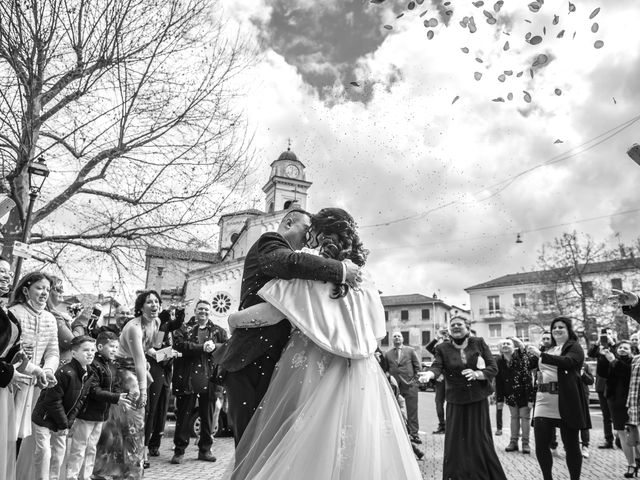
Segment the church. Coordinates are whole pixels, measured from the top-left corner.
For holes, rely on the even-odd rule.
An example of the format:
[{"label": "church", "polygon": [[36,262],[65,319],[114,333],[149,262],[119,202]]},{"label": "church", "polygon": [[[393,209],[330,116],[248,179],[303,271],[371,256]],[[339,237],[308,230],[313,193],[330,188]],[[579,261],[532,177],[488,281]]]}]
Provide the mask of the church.
[{"label": "church", "polygon": [[270,177],[262,189],[265,195],[264,210],[250,209],[222,215],[218,223],[219,229],[218,252],[210,252],[168,248],[151,246],[147,248],[145,265],[146,275],[145,288],[160,292],[164,306],[179,301],[189,302],[187,308],[187,318],[191,317],[196,300],[205,299],[212,302],[212,321],[228,329],[227,316],[238,309],[245,254],[263,233],[276,230],[287,211],[294,207],[306,209],[308,188],[313,184],[306,179],[305,166],[289,148],[271,163]]}]

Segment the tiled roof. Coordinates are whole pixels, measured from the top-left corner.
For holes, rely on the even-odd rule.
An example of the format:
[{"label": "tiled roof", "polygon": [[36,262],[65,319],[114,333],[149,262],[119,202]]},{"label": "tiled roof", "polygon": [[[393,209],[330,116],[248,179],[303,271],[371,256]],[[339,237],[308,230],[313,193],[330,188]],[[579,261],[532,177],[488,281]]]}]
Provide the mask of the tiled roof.
[{"label": "tiled roof", "polygon": [[[510,274],[482,283],[466,288],[465,291],[488,288],[532,284],[542,284],[551,283],[569,274],[570,268],[568,267],[549,270],[543,270]],[[613,272],[640,268],[640,259],[632,258],[627,259],[615,260],[587,264],[582,272],[584,275]]]},{"label": "tiled roof", "polygon": [[429,297],[419,294],[405,294],[401,295],[397,295],[381,296],[382,303],[386,307],[391,306],[416,305],[434,303],[443,303],[440,299]]},{"label": "tiled roof", "polygon": [[210,252],[195,250],[176,249],[165,247],[149,246],[146,250],[146,257],[151,257],[169,259],[193,261],[197,262],[218,263],[220,260],[220,255],[216,252]]},{"label": "tiled roof", "polygon": [[248,209],[221,215],[221,218],[234,216],[251,215],[263,215],[266,213],[262,211],[261,210],[252,208],[253,209]]}]

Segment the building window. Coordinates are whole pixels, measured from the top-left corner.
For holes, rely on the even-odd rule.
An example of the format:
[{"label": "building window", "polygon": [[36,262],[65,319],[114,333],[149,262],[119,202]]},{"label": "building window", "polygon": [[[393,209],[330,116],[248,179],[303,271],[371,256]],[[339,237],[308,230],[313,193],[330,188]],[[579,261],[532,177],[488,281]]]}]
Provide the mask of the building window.
[{"label": "building window", "polygon": [[295,201],[293,200],[287,200],[284,204],[284,208],[285,210],[290,208]]},{"label": "building window", "polygon": [[385,318],[385,322],[388,322],[389,320],[389,313],[386,309],[384,312]]},{"label": "building window", "polygon": [[219,292],[214,295],[212,301],[212,307],[214,311],[218,314],[222,315],[228,313],[231,306],[231,299],[228,294],[223,292]]},{"label": "building window", "polygon": [[584,297],[587,298],[593,298],[594,294],[593,287],[593,282],[589,281],[587,282],[582,282],[582,292]]},{"label": "building window", "polygon": [[612,279],[611,280],[611,288],[614,289],[619,290],[623,290],[622,281],[622,279],[620,278],[614,278]]},{"label": "building window", "polygon": [[422,331],[422,345],[424,346],[428,345],[431,340],[430,337],[430,331]]},{"label": "building window", "polygon": [[529,328],[529,324],[516,324],[516,337],[520,339],[525,342],[526,342],[530,341],[529,334],[530,329]]},{"label": "building window", "polygon": [[489,329],[489,337],[494,338],[501,338],[502,336],[502,328],[501,330],[502,325],[500,324],[490,324],[488,325]]},{"label": "building window", "polygon": [[498,296],[489,296],[487,297],[488,303],[488,310],[489,314],[495,314],[500,313],[500,297]]},{"label": "building window", "polygon": [[518,293],[513,295],[514,305],[514,307],[521,308],[527,307],[526,306],[526,294],[524,293]]},{"label": "building window", "polygon": [[549,307],[553,307],[555,303],[555,292],[551,290],[547,290],[549,291],[542,291],[541,294],[541,299],[543,306],[549,308]]},{"label": "building window", "polygon": [[403,341],[404,345],[409,345],[409,332],[407,331],[402,331],[401,333],[403,337]]},{"label": "building window", "polygon": [[384,346],[388,346],[389,344],[389,336],[388,331],[385,336],[381,339],[381,345]]},{"label": "building window", "polygon": [[404,321],[408,321],[409,319],[409,311],[407,310],[401,310],[401,320]]},{"label": "building window", "polygon": [[429,320],[430,318],[430,310],[428,309],[422,309],[422,319],[425,320]]},{"label": "building window", "polygon": [[164,267],[160,266],[158,267],[157,268],[157,275],[158,277],[162,277],[163,275]]}]

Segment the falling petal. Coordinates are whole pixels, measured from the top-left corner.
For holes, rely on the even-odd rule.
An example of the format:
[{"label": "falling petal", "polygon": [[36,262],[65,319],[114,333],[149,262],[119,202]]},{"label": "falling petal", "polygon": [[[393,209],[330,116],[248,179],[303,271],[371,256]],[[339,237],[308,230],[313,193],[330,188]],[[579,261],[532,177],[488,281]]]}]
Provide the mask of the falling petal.
[{"label": "falling petal", "polygon": [[543,35],[546,35],[546,27],[543,26]]},{"label": "falling petal", "polygon": [[478,8],[482,7],[484,5],[484,1],[476,1],[471,3],[473,4],[473,5]]},{"label": "falling petal", "polygon": [[531,12],[536,13],[540,11],[541,5],[538,1],[529,3],[528,7]]},{"label": "falling petal", "polygon": [[502,74],[498,76],[498,80],[501,82],[505,82],[506,78],[504,74]]},{"label": "falling petal", "polygon": [[509,44],[508,40],[504,45],[503,48],[504,51],[508,51],[510,47]]},{"label": "falling petal", "polygon": [[473,16],[471,16],[469,20],[469,24],[468,26],[470,33],[476,33],[477,29]]},{"label": "falling petal", "polygon": [[593,33],[597,33],[599,29],[599,24],[597,23],[593,23],[591,27],[592,34]]},{"label": "falling petal", "polygon": [[416,2],[418,5],[422,5],[424,2],[424,0],[416,0]]},{"label": "falling petal", "polygon": [[396,16],[396,19],[398,19],[404,16],[404,12],[401,13]]},{"label": "falling petal", "polygon": [[557,38],[563,38],[565,31],[566,30],[562,30],[557,34]]},{"label": "falling petal", "polygon": [[360,87],[360,84],[358,82],[354,81],[350,82],[351,85],[356,87]]},{"label": "falling petal", "polygon": [[541,43],[542,41],[542,37],[537,35],[530,38],[529,42],[532,45],[537,45]]},{"label": "falling petal", "polygon": [[554,144],[559,144],[563,143],[563,141],[559,139],[556,139],[554,142]]},{"label": "falling petal", "polygon": [[533,66],[541,66],[545,65],[548,61],[548,59],[547,55],[543,54],[539,54],[533,64]]},{"label": "falling petal", "polygon": [[483,10],[483,15],[484,13],[485,17],[489,18],[493,18],[493,17],[492,13],[486,10]]},{"label": "falling petal", "polygon": [[459,23],[463,28],[467,28],[469,18],[465,16]]},{"label": "falling petal", "polygon": [[376,4],[380,4],[384,2],[386,0],[370,0],[371,3]]},{"label": "falling petal", "polygon": [[461,50],[463,53],[467,54],[469,53],[469,49],[466,47],[462,47]]},{"label": "falling petal", "polygon": [[599,13],[600,9],[598,6],[591,14],[590,13],[589,19],[593,19]]},{"label": "falling petal", "polygon": [[448,10],[444,13],[448,16],[450,16],[454,13],[453,12],[452,10]]},{"label": "falling petal", "polygon": [[505,70],[504,73],[505,75],[509,76],[513,75],[513,71],[511,70]]},{"label": "falling petal", "polygon": [[446,6],[448,6],[452,3],[449,1],[445,1],[443,5]]},{"label": "falling petal", "polygon": [[384,25],[384,28],[388,30],[392,30],[393,28],[392,26],[387,24],[388,25]]},{"label": "falling petal", "polygon": [[523,91],[524,95],[524,101],[528,103],[531,103],[531,96],[527,91]]},{"label": "falling petal", "polygon": [[477,57],[474,59],[479,63],[483,63],[483,60],[481,58]]},{"label": "falling petal", "polygon": [[494,102],[504,102],[504,98],[502,97],[498,97],[491,100]]},{"label": "falling petal", "polygon": [[575,39],[576,33],[578,32],[574,31],[573,35],[573,39]]},{"label": "falling petal", "polygon": [[527,41],[527,43],[530,39],[532,35],[531,32],[528,32],[525,36],[525,41]]},{"label": "falling petal", "polygon": [[498,13],[504,4],[504,1],[500,0],[501,1],[497,1],[494,5],[494,7],[493,7],[495,12]]},{"label": "falling petal", "polygon": [[430,28],[434,28],[434,27],[438,26],[438,21],[436,18],[432,18],[428,20],[428,25]]},{"label": "falling petal", "polygon": [[570,2],[569,3],[569,12],[572,13],[570,12],[575,12],[576,10],[576,8],[574,4]]},{"label": "falling petal", "polygon": [[416,4],[414,1],[410,1],[407,6],[408,10],[413,10],[415,8]]},{"label": "falling petal", "polygon": [[456,95],[453,100],[452,102],[452,106],[460,97]]},{"label": "falling petal", "polygon": [[604,42],[602,40],[598,40],[594,43],[594,47],[597,49],[599,49],[603,47],[604,46]]},{"label": "falling petal", "polygon": [[509,101],[513,100],[513,95],[510,91],[507,96],[507,98]]},{"label": "falling petal", "polygon": [[530,68],[529,71],[530,75],[533,80],[534,77],[534,72],[532,68]]},{"label": "falling petal", "polygon": [[420,18],[424,16],[428,11],[428,10],[429,9],[425,10],[421,13],[420,14],[419,16]]},{"label": "falling petal", "polygon": [[552,23],[553,25],[557,25],[559,22],[559,17],[558,15],[554,15],[554,17]]},{"label": "falling petal", "polygon": [[510,36],[510,33],[508,32],[503,32],[504,35]]},{"label": "falling petal", "polygon": [[533,22],[529,21],[531,20],[525,19],[525,23],[526,22],[530,24]]},{"label": "falling petal", "polygon": [[519,71],[516,75],[517,78],[518,76],[518,78],[522,76],[523,74],[522,70],[520,73]]},{"label": "falling petal", "polygon": [[617,102],[615,98],[616,97],[612,97],[614,104],[617,104]]},{"label": "falling petal", "polygon": [[479,81],[482,77],[482,73],[478,72],[474,72],[474,76],[475,80]]},{"label": "falling petal", "polygon": [[497,21],[496,19],[492,17],[493,18],[487,18],[486,22],[491,25],[493,25],[497,23]]},{"label": "falling petal", "polygon": [[433,30],[428,30],[427,34],[427,38],[430,40],[433,39],[434,35],[434,34]]},{"label": "falling petal", "polygon": [[557,87],[554,91],[554,93],[558,96],[560,96],[562,94],[562,90],[558,88]]}]

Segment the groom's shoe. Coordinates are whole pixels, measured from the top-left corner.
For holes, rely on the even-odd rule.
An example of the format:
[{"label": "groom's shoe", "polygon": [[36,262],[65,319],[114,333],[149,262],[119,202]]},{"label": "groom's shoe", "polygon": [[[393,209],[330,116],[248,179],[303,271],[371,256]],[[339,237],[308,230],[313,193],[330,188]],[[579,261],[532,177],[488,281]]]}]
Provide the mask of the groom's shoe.
[{"label": "groom's shoe", "polygon": [[183,460],[184,454],[174,454],[170,461],[171,464],[181,464],[182,460]]},{"label": "groom's shoe", "polygon": [[210,462],[214,462],[217,460],[216,457],[211,454],[212,453],[208,451],[206,452],[199,452],[198,456],[198,460]]},{"label": "groom's shoe", "polygon": [[418,434],[411,434],[410,437],[411,441],[417,444],[422,444],[422,442]]}]

